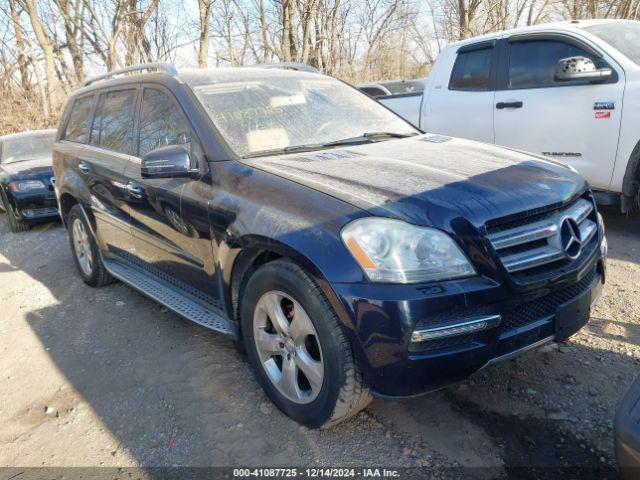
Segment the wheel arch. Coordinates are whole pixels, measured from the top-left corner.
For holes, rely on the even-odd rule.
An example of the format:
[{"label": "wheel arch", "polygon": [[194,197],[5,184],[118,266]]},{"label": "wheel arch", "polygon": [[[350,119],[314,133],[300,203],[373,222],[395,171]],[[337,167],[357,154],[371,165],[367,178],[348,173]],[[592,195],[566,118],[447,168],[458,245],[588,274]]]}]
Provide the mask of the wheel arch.
[{"label": "wheel arch", "polygon": [[[244,287],[253,273],[263,265],[278,259],[286,259],[296,264],[317,283],[340,318],[344,322],[346,313],[339,299],[331,287],[328,281],[314,262],[301,252],[286,244],[276,240],[254,235],[243,237],[237,244],[237,254],[228,263],[226,270],[229,277],[226,282],[228,289],[225,299],[226,306],[231,318],[240,327],[240,304]],[[240,338],[243,332],[239,331]]]},{"label": "wheel arch", "polygon": [[79,203],[75,196],[68,192],[65,192],[60,195],[59,200],[59,204],[60,216],[64,225],[66,226],[68,217],[70,211],[73,206]]},{"label": "wheel arch", "polygon": [[76,205],[80,206],[89,223],[92,235],[96,235],[96,223],[95,218],[90,208],[89,208],[71,192],[65,190],[60,194],[58,202],[59,204],[60,216],[65,227],[68,227],[67,220],[71,209]]},{"label": "wheel arch", "polygon": [[623,179],[621,197],[621,209],[623,213],[629,213],[637,202],[640,191],[640,139],[636,144],[629,158]]}]

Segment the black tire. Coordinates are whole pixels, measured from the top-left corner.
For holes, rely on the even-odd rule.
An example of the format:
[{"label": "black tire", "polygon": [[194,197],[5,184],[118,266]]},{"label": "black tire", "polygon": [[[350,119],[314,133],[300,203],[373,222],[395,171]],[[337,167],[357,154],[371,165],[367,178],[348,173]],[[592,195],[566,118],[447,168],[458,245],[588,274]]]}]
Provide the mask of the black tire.
[{"label": "black tire", "polygon": [[[101,287],[115,282],[117,280],[109,274],[105,267],[101,257],[97,243],[92,233],[81,206],[76,204],[71,209],[67,218],[68,232],[72,254],[78,271],[84,282],[91,287]],[[76,221],[82,222],[89,239],[90,250],[93,257],[92,262],[92,268],[90,273],[85,272],[81,266],[74,244],[74,231],[73,226]]]},{"label": "black tire", "polygon": [[[369,390],[365,385],[351,345],[343,331],[336,314],[321,290],[309,276],[297,265],[287,260],[277,260],[264,265],[254,272],[246,286],[241,302],[241,319],[243,336],[248,358],[258,381],[275,405],[287,415],[296,421],[310,428],[328,427],[343,421],[366,407],[371,399]],[[254,314],[258,302],[264,294],[272,291],[279,291],[291,296],[306,312],[317,332],[317,340],[322,351],[323,377],[322,386],[314,400],[309,403],[301,404],[290,400],[279,391],[267,375],[260,359],[254,339]]]},{"label": "black tire", "polygon": [[10,230],[14,233],[20,233],[29,230],[30,226],[22,220],[18,219],[10,203],[2,192],[2,199],[3,207],[6,213],[9,222]]}]

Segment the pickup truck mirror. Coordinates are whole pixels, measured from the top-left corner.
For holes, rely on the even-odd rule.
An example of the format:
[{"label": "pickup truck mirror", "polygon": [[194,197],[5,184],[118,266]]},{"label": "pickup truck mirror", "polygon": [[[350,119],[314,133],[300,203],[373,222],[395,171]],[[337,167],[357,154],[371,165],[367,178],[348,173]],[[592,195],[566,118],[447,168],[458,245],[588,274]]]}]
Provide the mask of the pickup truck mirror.
[{"label": "pickup truck mirror", "polygon": [[555,80],[559,82],[566,82],[579,80],[583,80],[593,82],[598,82],[603,81],[610,77],[613,73],[611,68],[602,68],[598,69],[593,61],[586,57],[578,56],[565,58],[558,61],[556,65]]},{"label": "pickup truck mirror", "polygon": [[154,149],[143,156],[141,162],[141,178],[193,178],[199,175],[199,169],[192,167],[190,151],[188,145],[172,145]]}]

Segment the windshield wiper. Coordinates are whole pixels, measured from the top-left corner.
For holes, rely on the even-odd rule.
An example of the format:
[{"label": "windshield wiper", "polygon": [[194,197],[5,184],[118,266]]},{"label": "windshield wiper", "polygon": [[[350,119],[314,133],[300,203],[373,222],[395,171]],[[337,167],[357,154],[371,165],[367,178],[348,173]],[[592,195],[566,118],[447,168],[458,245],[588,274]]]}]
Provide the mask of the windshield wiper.
[{"label": "windshield wiper", "polygon": [[271,149],[253,152],[242,156],[243,159],[267,156],[279,155],[291,153],[312,151],[321,149],[326,148],[325,144],[307,144],[305,145],[300,145],[290,146],[282,148]]},{"label": "windshield wiper", "polygon": [[335,146],[363,143],[368,143],[389,138],[408,138],[419,134],[417,133],[383,132],[367,132],[361,135],[320,144],[307,144],[290,146],[282,148],[271,149],[253,152],[242,156],[243,159],[253,158],[265,156],[270,156],[301,152],[305,152],[324,149]]},{"label": "windshield wiper", "polygon": [[359,136],[351,137],[330,142],[324,144],[325,147],[332,146],[336,146],[352,144],[373,142],[391,138],[406,138],[418,135],[418,133],[385,132],[381,131],[382,132],[366,132]]}]

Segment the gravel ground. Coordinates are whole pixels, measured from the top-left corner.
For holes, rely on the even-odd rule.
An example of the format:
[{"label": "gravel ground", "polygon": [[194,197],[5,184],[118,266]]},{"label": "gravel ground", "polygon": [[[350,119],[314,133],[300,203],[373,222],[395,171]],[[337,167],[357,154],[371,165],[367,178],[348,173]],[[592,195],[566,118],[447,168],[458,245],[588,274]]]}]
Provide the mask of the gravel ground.
[{"label": "gravel ground", "polygon": [[[59,224],[47,224],[18,235],[10,233],[5,218],[0,219],[0,466],[115,466],[119,467],[194,466],[358,466],[425,467],[446,477],[460,472],[451,467],[478,467],[461,473],[477,477],[558,478],[570,472],[580,472],[579,478],[616,478],[611,468],[614,464],[611,423],[617,403],[640,370],[640,223],[637,216],[628,219],[612,211],[604,211],[610,248],[608,283],[588,325],[566,344],[548,346],[478,373],[463,384],[424,397],[394,402],[376,399],[364,413],[327,431],[314,431],[298,426],[273,407],[254,380],[248,365],[228,340],[184,320],[120,283],[97,290],[84,286],[74,269],[65,231]],[[571,467],[563,471],[546,467]]]}]

